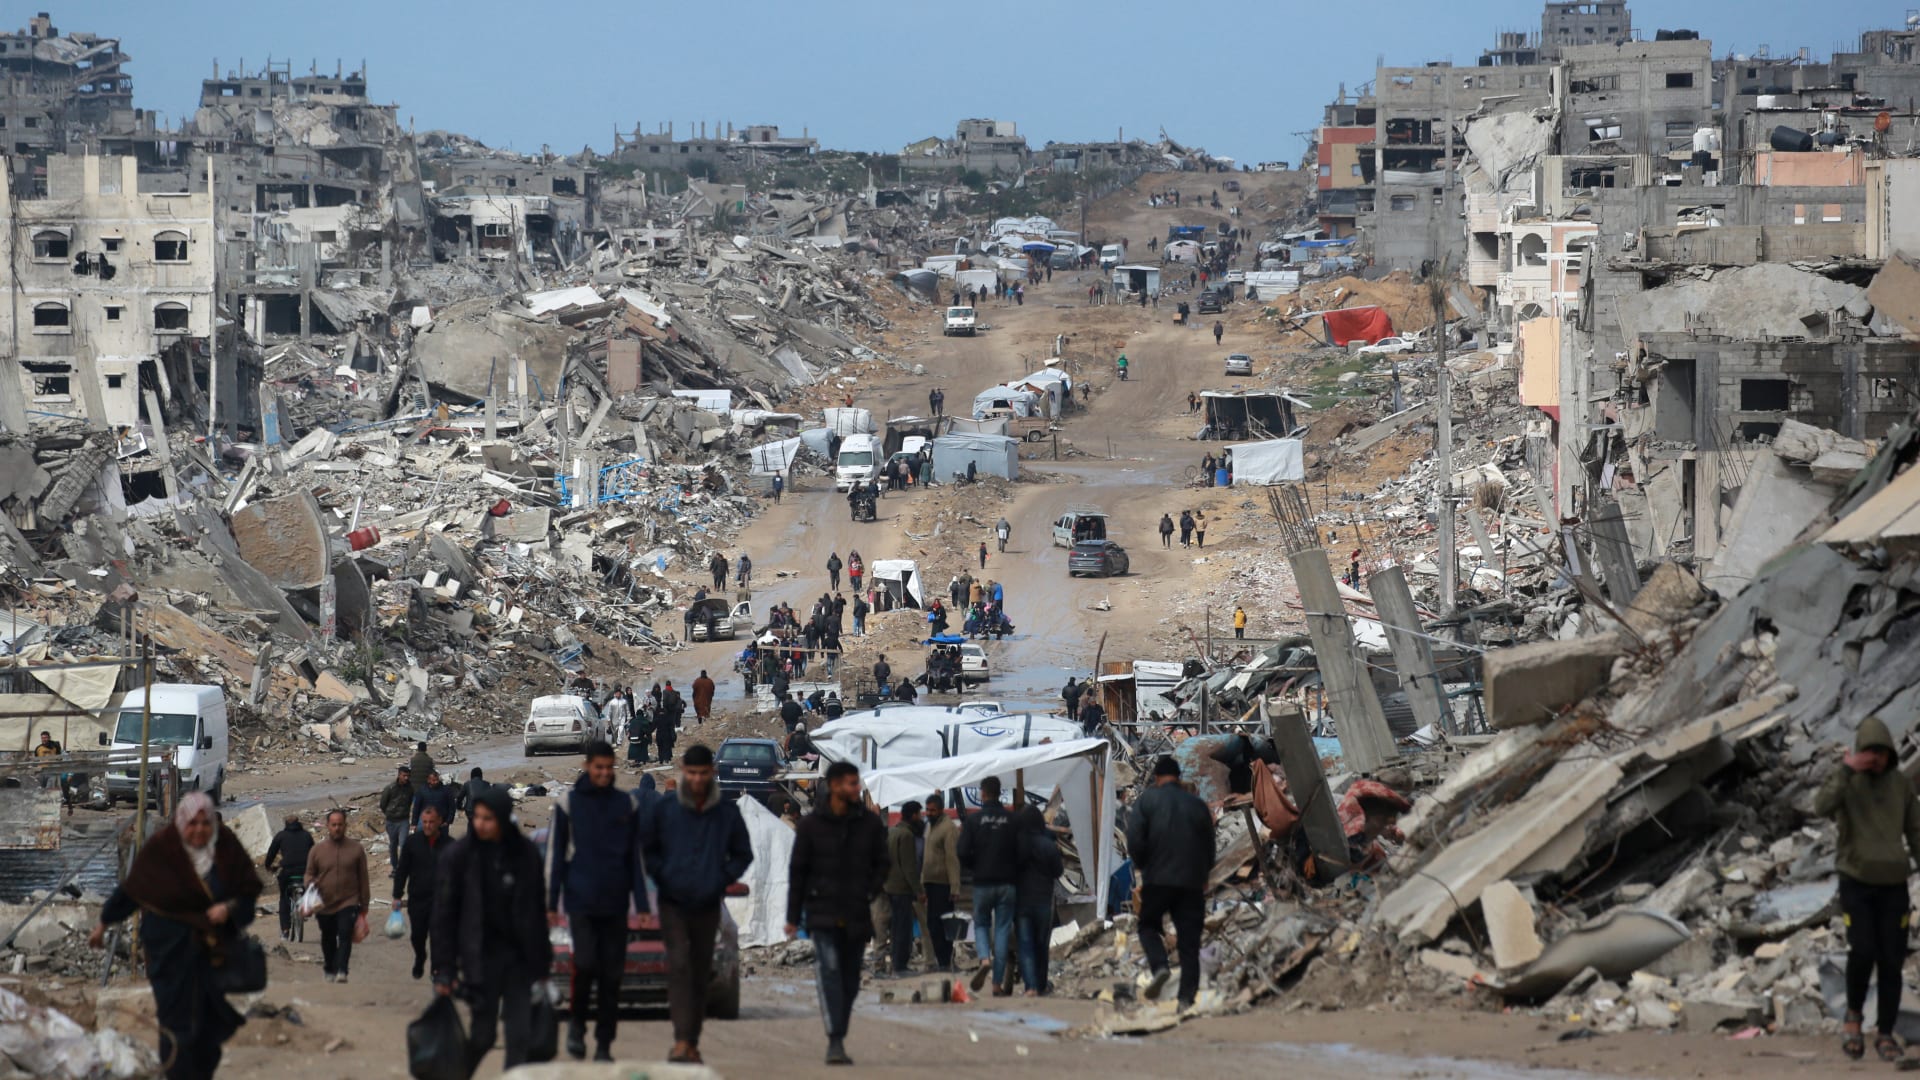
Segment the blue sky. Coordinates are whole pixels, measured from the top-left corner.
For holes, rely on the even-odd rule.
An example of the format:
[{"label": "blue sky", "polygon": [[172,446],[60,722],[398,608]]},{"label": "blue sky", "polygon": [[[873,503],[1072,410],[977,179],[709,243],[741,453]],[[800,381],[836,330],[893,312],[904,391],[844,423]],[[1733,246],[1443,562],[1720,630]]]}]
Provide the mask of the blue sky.
[{"label": "blue sky", "polygon": [[[1518,0],[1379,0],[1375,2],[1044,0],[927,3],[922,0],[728,0],[718,3],[516,3],[503,0],[288,3],[282,0],[113,1],[53,6],[56,27],[119,36],[132,61],[137,103],[176,121],[194,109],[200,80],[214,72],[290,58],[296,71],[368,63],[371,94],[421,130],[444,128],[519,151],[609,149],[613,129],[673,121],[678,133],[690,122],[776,123],[795,132],[804,127],[830,148],[891,151],[928,134],[949,135],[961,116],[1014,120],[1033,143],[1167,134],[1242,161],[1299,160],[1307,131],[1344,80],[1350,90],[1371,79],[1374,64],[1474,63],[1497,29],[1538,29],[1540,4]],[[1808,45],[1816,57],[1856,45],[1859,30],[1901,23],[1906,5],[1845,0],[1811,4],[1769,0],[1682,2],[1632,3],[1638,29],[1689,27],[1714,40],[1716,56],[1771,45],[1776,55]],[[53,0],[17,10],[16,24]]]}]

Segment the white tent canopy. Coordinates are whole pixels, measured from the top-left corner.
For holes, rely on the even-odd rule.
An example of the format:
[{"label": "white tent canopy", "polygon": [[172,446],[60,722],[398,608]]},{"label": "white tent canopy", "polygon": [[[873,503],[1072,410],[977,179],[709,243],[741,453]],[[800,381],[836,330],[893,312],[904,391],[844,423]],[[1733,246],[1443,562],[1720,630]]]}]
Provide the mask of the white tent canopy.
[{"label": "white tent canopy", "polygon": [[903,595],[915,607],[924,608],[925,604],[920,575],[915,561],[900,559],[876,560],[868,565],[873,580],[896,591],[896,596]]},{"label": "white tent canopy", "polygon": [[1107,740],[1086,738],[1015,749],[993,750],[890,767],[865,774],[863,783],[876,804],[888,808],[924,798],[930,792],[975,786],[988,776],[1000,777],[1004,791],[1010,794],[1019,786],[1058,792],[1070,821],[1076,849],[1080,854],[1084,875],[1095,896],[1096,911],[1105,912],[1109,878],[1114,868],[1114,827],[1116,807],[1110,772],[1110,745]]},{"label": "white tent canopy", "polygon": [[753,475],[784,475],[790,470],[793,462],[802,446],[802,440],[797,437],[761,444],[750,449]]},{"label": "white tent canopy", "polygon": [[1277,439],[1251,443],[1229,445],[1227,449],[1232,454],[1232,475],[1234,484],[1269,485],[1285,482],[1300,482],[1304,480],[1303,441],[1298,439]]},{"label": "white tent canopy", "polygon": [[739,929],[739,941],[742,946],[761,946],[781,944],[786,940],[784,929],[789,867],[795,832],[764,807],[756,798],[742,798],[739,804],[749,835],[753,859],[743,880],[750,890],[745,897],[728,897],[725,902]]},{"label": "white tent canopy", "polygon": [[822,414],[824,423],[833,433],[843,436],[854,434],[873,434],[877,429],[871,412],[865,409],[836,407],[823,409]]},{"label": "white tent canopy", "polygon": [[1003,385],[988,388],[977,395],[973,404],[972,415],[977,418],[984,417],[992,410],[1005,409],[1020,417],[1031,417],[1038,414],[1041,395],[1031,390],[1022,390]]},{"label": "white tent canopy", "polygon": [[1080,738],[1083,733],[1077,721],[1043,714],[984,715],[976,708],[894,704],[875,709],[850,712],[816,730],[810,741],[826,761],[850,761],[868,770],[985,751],[1030,747],[1049,739],[1057,743]]}]

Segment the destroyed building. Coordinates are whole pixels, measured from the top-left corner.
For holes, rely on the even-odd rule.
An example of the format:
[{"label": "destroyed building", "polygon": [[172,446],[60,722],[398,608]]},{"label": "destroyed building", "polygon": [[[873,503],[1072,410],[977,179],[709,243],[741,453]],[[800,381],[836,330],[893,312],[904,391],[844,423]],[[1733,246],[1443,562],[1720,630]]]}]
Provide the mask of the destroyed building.
[{"label": "destroyed building", "polygon": [[133,119],[133,80],[124,68],[130,58],[121,49],[119,39],[81,32],[62,34],[52,23],[49,13],[39,12],[25,28],[0,36],[0,71],[4,71],[4,84],[0,86],[0,144],[6,147],[16,190],[31,194],[38,192],[35,173],[50,153],[61,152],[81,134],[105,129],[114,123]]},{"label": "destroyed building", "polygon": [[691,167],[710,169],[732,164],[743,167],[789,157],[809,158],[818,148],[818,142],[804,128],[801,137],[781,133],[777,125],[751,125],[737,130],[731,123],[714,124],[710,135],[706,121],[690,124],[686,137],[676,137],[674,124],[666,121],[650,133],[637,123],[630,135],[615,131],[610,161],[644,170],[689,172]]},{"label": "destroyed building", "polygon": [[952,139],[931,138],[910,144],[901,151],[900,165],[907,170],[928,170],[949,169],[978,172],[987,176],[1016,175],[1025,171],[1032,156],[1026,138],[1018,133],[1017,124],[1011,121],[984,119],[963,119],[957,123]]}]

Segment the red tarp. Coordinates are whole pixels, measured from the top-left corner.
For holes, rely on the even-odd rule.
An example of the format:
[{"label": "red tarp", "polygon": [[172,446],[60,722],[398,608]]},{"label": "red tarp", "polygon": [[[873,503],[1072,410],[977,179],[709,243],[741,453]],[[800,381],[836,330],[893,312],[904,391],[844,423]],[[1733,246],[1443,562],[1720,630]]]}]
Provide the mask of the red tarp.
[{"label": "red tarp", "polygon": [[1394,334],[1394,329],[1387,313],[1381,307],[1365,307],[1325,312],[1323,317],[1331,342],[1337,346],[1344,346],[1356,340],[1369,345]]}]

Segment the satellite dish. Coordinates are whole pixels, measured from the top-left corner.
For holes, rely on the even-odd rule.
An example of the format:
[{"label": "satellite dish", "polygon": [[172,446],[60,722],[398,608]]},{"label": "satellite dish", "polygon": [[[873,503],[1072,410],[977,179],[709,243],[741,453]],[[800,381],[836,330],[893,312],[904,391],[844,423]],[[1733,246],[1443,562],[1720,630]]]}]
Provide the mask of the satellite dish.
[{"label": "satellite dish", "polygon": [[1884,134],[1890,130],[1891,124],[1891,114],[1887,111],[1881,111],[1876,117],[1874,121],[1874,130],[1878,133]]}]

